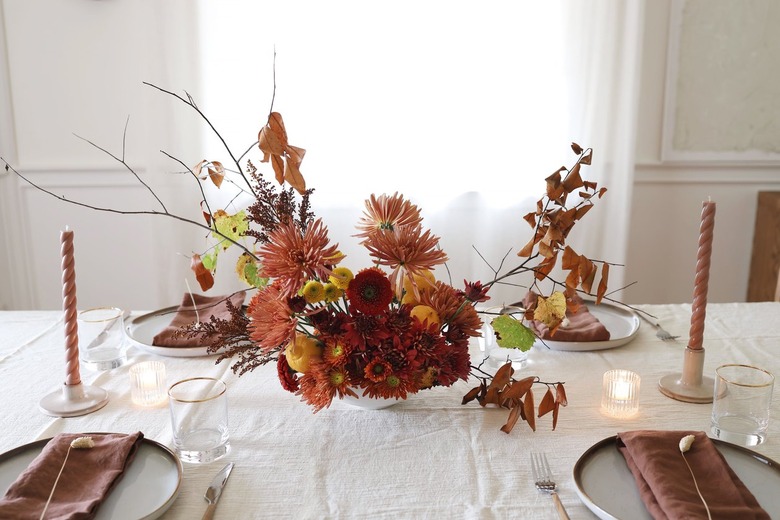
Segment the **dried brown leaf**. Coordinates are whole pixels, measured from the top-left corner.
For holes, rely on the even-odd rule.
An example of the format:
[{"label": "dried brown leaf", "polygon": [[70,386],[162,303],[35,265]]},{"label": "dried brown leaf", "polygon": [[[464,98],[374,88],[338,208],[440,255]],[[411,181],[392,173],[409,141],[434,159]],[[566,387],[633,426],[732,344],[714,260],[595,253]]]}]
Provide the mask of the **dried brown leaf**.
[{"label": "dried brown leaf", "polygon": [[605,262],[602,265],[601,276],[597,291],[597,295],[596,304],[600,304],[607,291],[608,280],[609,276],[609,264]]},{"label": "dried brown leaf", "polygon": [[557,422],[559,413],[560,403],[556,402],[555,402],[553,410],[553,414],[552,429],[554,431],[557,425]]},{"label": "dried brown leaf", "polygon": [[566,270],[573,269],[579,267],[579,259],[580,255],[575,252],[574,249],[567,245],[564,249],[561,267]]},{"label": "dried brown leaf", "polygon": [[538,417],[541,417],[554,410],[555,405],[555,399],[552,390],[548,386],[547,390],[544,396],[539,405],[538,412]]},{"label": "dried brown leaf", "polygon": [[534,432],[536,428],[535,417],[534,402],[533,391],[529,389],[525,396],[523,403],[523,408],[525,419]]},{"label": "dried brown leaf", "polygon": [[583,186],[583,182],[580,173],[580,163],[576,163],[566,176],[562,182],[562,185],[566,193],[571,193],[575,190]]},{"label": "dried brown leaf", "polygon": [[512,382],[508,389],[501,394],[504,399],[510,399],[514,400],[521,399],[532,387],[534,383],[538,378],[535,376],[530,376],[520,380]]},{"label": "dried brown leaf", "polygon": [[471,390],[464,396],[462,400],[462,404],[466,404],[476,399],[482,388],[481,386],[477,386]]},{"label": "dried brown leaf", "polygon": [[218,188],[220,187],[224,179],[225,174],[224,171],[224,167],[221,162],[213,161],[208,169],[209,177],[213,184]]},{"label": "dried brown leaf", "polygon": [[592,161],[592,149],[589,149],[587,153],[580,161],[583,164],[587,165],[591,165]]},{"label": "dried brown leaf", "polygon": [[212,274],[203,264],[200,255],[194,254],[191,259],[191,268],[201,288],[204,292],[210,289],[214,284],[214,279]]},{"label": "dried brown leaf", "polygon": [[588,203],[580,206],[577,209],[575,217],[575,220],[579,220],[593,207],[593,203]]},{"label": "dried brown leaf", "polygon": [[575,154],[580,155],[584,151],[582,147],[576,143],[572,141],[571,146],[571,147]]},{"label": "dried brown leaf", "polygon": [[499,391],[504,389],[505,386],[509,383],[514,372],[514,369],[511,362],[507,362],[497,370],[487,390],[494,388]]},{"label": "dried brown leaf", "polygon": [[532,212],[528,212],[523,218],[532,228],[535,228],[536,224],[536,213]]},{"label": "dried brown leaf", "polygon": [[201,201],[200,205],[203,217],[209,227],[211,226],[212,220],[211,215],[205,203],[205,201]]},{"label": "dried brown leaf", "polygon": [[502,431],[508,434],[512,431],[520,415],[522,408],[522,402],[516,406],[512,408],[509,414],[508,419],[506,424],[501,427],[501,431]]},{"label": "dried brown leaf", "polygon": [[606,187],[602,187],[598,192],[598,198],[602,198],[604,194],[608,191]]},{"label": "dried brown leaf", "polygon": [[566,395],[565,389],[562,383],[558,383],[556,386],[556,402],[563,406],[567,406],[568,403]]}]

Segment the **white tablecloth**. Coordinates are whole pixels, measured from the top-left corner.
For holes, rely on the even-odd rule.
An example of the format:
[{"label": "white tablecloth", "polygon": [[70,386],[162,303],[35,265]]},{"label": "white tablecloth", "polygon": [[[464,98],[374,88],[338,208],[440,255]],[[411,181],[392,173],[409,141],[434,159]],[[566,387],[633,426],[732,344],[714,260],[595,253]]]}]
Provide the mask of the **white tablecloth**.
[{"label": "white tablecloth", "polygon": [[[40,398],[61,386],[65,375],[62,312],[0,312],[0,377],[3,423],[0,452],[63,432],[130,432],[140,430],[149,438],[172,447],[168,407],[142,408],[131,403],[128,369],[135,361],[162,359],[166,364],[169,383],[191,376],[208,375],[223,378],[227,382],[232,451],[225,459],[206,465],[185,464],[180,495],[163,519],[199,519],[207,505],[202,496],[213,475],[227,460],[237,463],[216,512],[216,518],[557,518],[551,498],[534,490],[528,454],[532,451],[547,452],[562,500],[572,519],[595,517],[579,500],[571,471],[579,456],[597,441],[621,431],[637,429],[691,429],[708,431],[711,406],[670,400],[657,390],[657,381],[664,375],[681,371],[690,317],[690,304],[644,306],[671,332],[684,336],[677,342],[661,342],[644,322],[635,340],[623,347],[597,352],[562,352],[533,348],[526,372],[548,381],[565,381],[570,406],[562,409],[556,431],[551,431],[551,415],[538,420],[536,433],[520,422],[509,436],[498,430],[508,417],[506,411],[459,404],[475,381],[423,392],[392,408],[378,411],[361,410],[339,402],[316,414],[279,386],[275,366],[268,366],[238,378],[225,362],[216,366],[213,358],[161,358],[133,347],[128,364],[100,374],[81,368],[83,383],[103,387],[111,397],[104,409],[78,418],[52,418],[38,411]],[[780,375],[780,303],[709,304],[705,333],[705,376],[712,377],[719,363],[753,363]],[[618,421],[599,413],[603,372],[612,368],[630,369],[642,375],[639,417]],[[754,449],[780,462],[780,400],[776,390],[768,441]]]}]

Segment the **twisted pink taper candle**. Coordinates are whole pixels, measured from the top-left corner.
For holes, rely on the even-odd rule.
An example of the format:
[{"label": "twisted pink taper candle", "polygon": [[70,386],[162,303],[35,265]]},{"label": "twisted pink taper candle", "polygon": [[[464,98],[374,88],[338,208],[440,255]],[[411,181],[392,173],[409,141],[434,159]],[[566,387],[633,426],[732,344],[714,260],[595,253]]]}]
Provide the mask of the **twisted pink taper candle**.
[{"label": "twisted pink taper candle", "polygon": [[716,205],[711,201],[704,201],[702,208],[700,231],[698,246],[696,270],[692,306],[692,313],[688,347],[693,350],[702,349],[703,335],[706,312],[709,272],[711,257]]},{"label": "twisted pink taper candle", "polygon": [[61,232],[62,280],[62,290],[66,346],[66,358],[67,368],[65,385],[76,385],[80,384],[78,337],[77,306],[75,275],[75,268],[73,240],[73,232],[66,227],[65,231]]}]

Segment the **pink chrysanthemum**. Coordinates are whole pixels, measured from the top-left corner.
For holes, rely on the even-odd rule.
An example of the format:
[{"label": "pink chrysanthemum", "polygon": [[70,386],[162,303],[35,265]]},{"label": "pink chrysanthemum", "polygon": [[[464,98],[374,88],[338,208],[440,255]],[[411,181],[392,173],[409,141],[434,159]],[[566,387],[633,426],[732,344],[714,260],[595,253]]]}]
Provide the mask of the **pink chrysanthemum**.
[{"label": "pink chrysanthemum", "polygon": [[250,338],[262,351],[267,352],[288,342],[293,338],[298,321],[288,304],[288,300],[282,294],[281,286],[273,284],[257,292],[249,302],[247,310],[247,314],[251,321],[248,326]]},{"label": "pink chrysanthemum", "polygon": [[284,293],[290,296],[294,295],[306,280],[312,278],[327,279],[331,272],[331,267],[341,261],[345,256],[338,251],[338,246],[330,244],[327,228],[320,219],[309,223],[304,233],[291,221],[279,225],[269,236],[269,240],[258,253],[261,263],[261,273],[263,277],[275,278],[281,283]]},{"label": "pink chrysanthemum", "polygon": [[392,230],[399,226],[418,225],[422,220],[419,209],[396,192],[393,196],[382,194],[377,198],[372,194],[369,200],[365,200],[366,210],[356,226],[362,232],[354,236],[366,238],[378,230]]},{"label": "pink chrysanthemum", "polygon": [[445,263],[448,259],[444,251],[438,248],[439,238],[427,230],[423,231],[420,225],[413,226],[398,226],[391,230],[385,230],[372,234],[364,241],[364,245],[378,264],[387,266],[391,268],[390,281],[400,295],[403,287],[403,280],[401,276],[403,270],[411,282],[414,283],[413,274],[422,275],[423,271],[432,269],[437,265]]}]

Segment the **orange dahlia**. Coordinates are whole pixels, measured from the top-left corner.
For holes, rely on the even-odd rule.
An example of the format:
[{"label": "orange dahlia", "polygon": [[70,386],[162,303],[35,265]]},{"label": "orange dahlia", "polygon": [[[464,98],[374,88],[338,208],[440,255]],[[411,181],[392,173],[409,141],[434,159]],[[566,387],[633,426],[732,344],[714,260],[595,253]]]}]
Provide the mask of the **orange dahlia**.
[{"label": "orange dahlia", "polygon": [[364,314],[375,315],[379,314],[386,310],[388,306],[392,301],[394,296],[391,284],[385,274],[380,270],[376,268],[368,268],[360,271],[350,283],[347,289],[347,296],[352,307],[356,310]]}]

